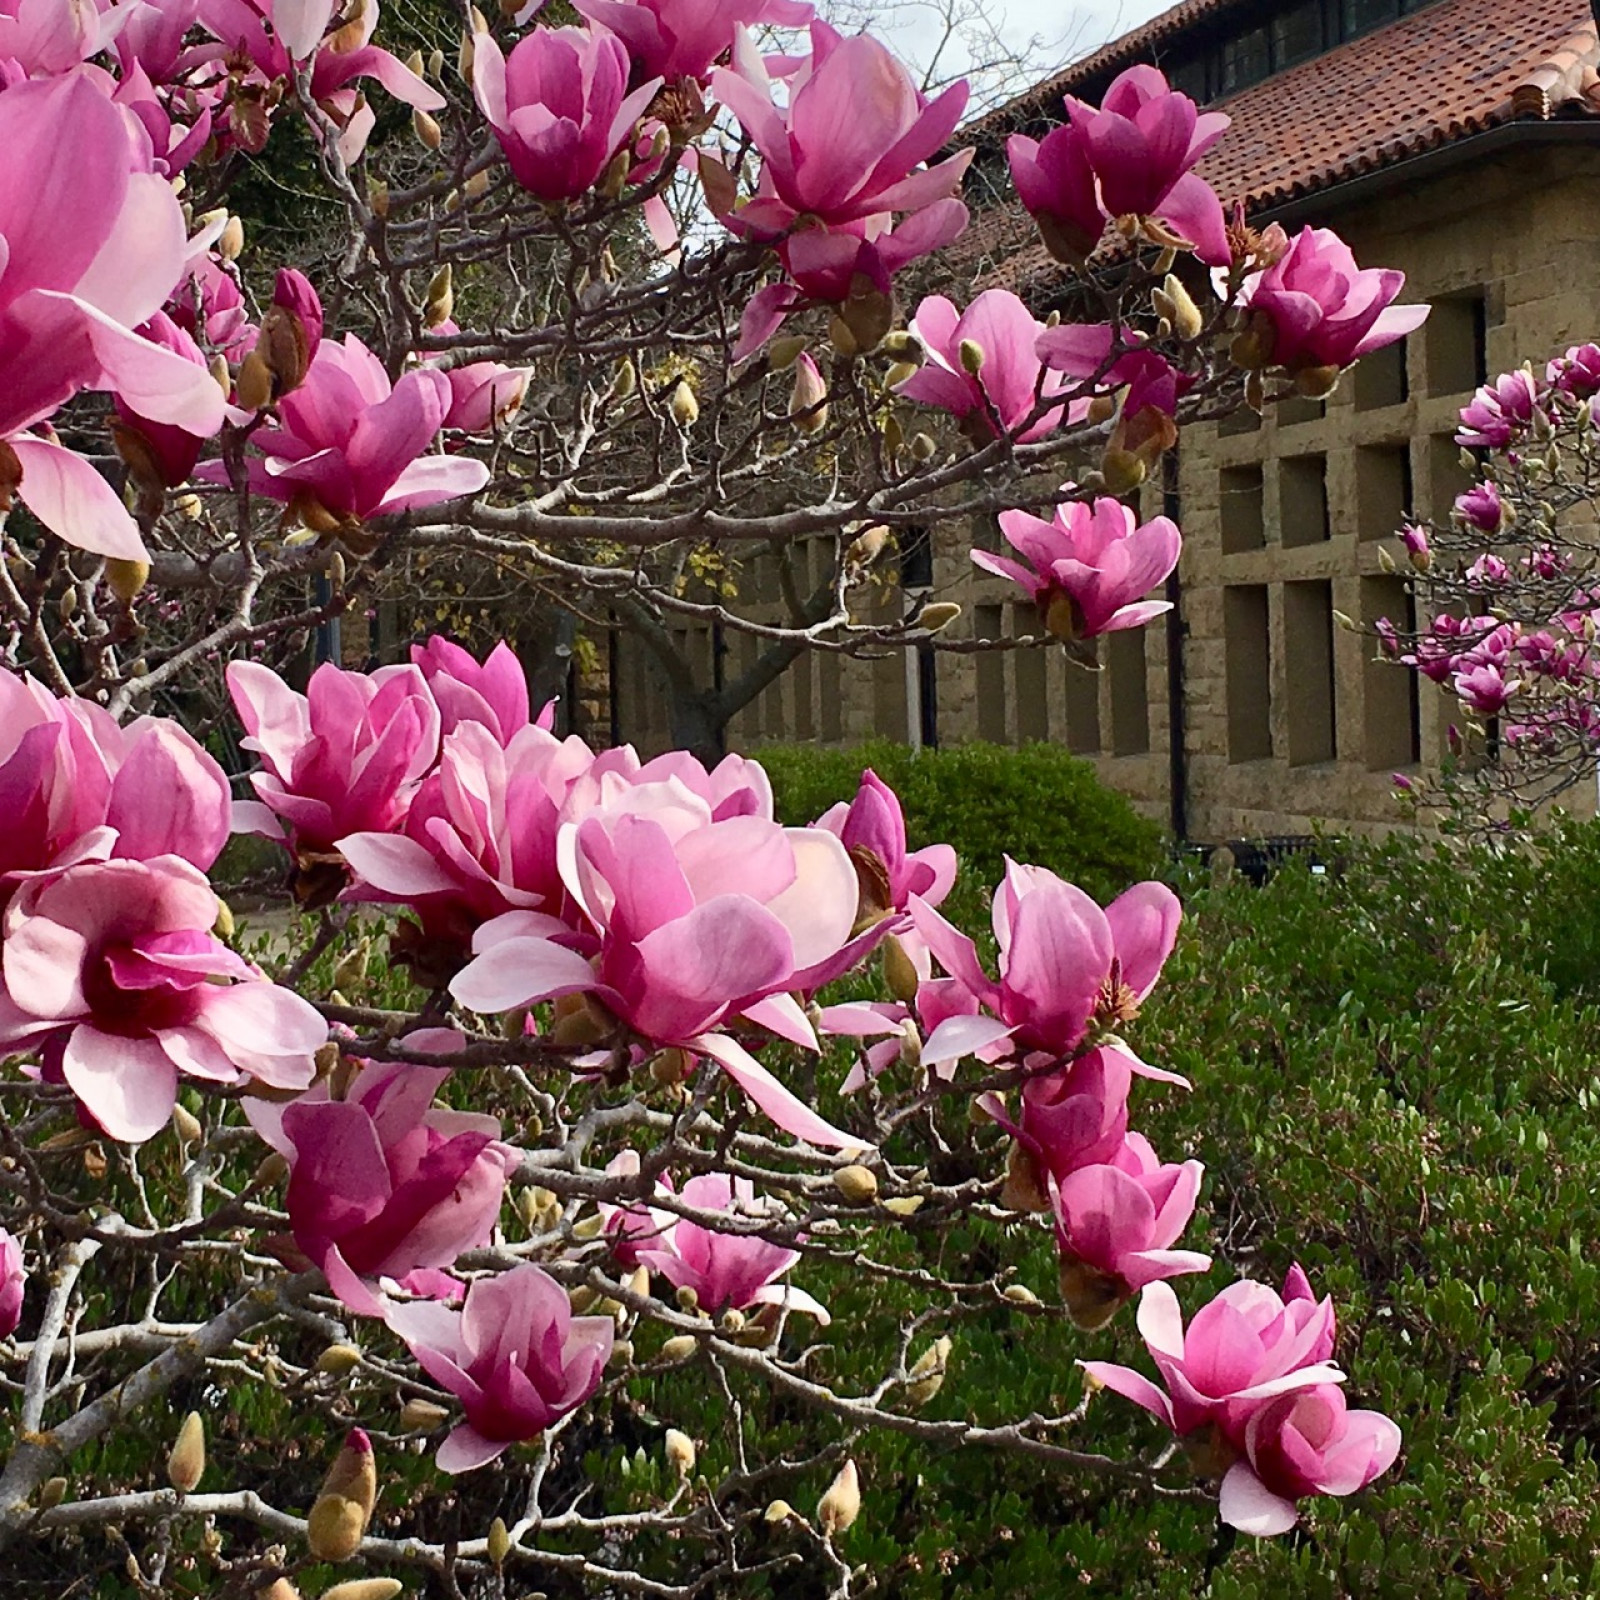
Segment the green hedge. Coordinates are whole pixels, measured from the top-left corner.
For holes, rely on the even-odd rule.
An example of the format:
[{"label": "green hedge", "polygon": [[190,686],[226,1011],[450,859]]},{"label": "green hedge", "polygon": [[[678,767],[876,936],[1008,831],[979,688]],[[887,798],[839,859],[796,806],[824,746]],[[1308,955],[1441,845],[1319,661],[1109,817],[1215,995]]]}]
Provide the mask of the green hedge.
[{"label": "green hedge", "polygon": [[1160,871],[1163,857],[1161,828],[1139,815],[1125,798],[1100,784],[1090,764],[1051,744],[1035,743],[1016,749],[981,743],[914,752],[904,744],[879,739],[844,751],[807,745],[768,745],[752,753],[771,774],[780,819],[791,826],[809,823],[836,802],[854,797],[863,769],[872,768],[900,797],[912,848],[939,842],[951,843],[961,859],[961,873],[949,913],[957,920],[987,920],[985,893],[1003,874],[1003,856],[1053,869],[1103,900]]}]

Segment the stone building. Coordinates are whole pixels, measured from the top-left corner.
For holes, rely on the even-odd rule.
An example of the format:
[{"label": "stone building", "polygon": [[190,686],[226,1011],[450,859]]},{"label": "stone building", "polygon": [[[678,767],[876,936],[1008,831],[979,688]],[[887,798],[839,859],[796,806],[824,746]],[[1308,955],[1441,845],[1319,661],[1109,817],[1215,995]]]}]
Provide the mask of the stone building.
[{"label": "stone building", "polygon": [[[1057,740],[1094,761],[1105,780],[1194,840],[1302,833],[1317,819],[1363,831],[1394,821],[1391,773],[1438,762],[1449,710],[1430,685],[1372,658],[1371,639],[1336,627],[1335,612],[1367,622],[1406,612],[1405,584],[1383,570],[1378,553],[1407,513],[1443,517],[1464,480],[1453,436],[1457,412],[1484,376],[1600,333],[1600,58],[1594,22],[1578,0],[1186,0],[979,123],[977,174],[998,174],[1006,132],[1040,133],[1059,117],[1063,92],[1095,101],[1119,70],[1155,61],[1178,87],[1233,118],[1228,135],[1199,168],[1227,202],[1243,200],[1253,221],[1335,226],[1363,263],[1404,269],[1407,301],[1429,300],[1434,312],[1419,333],[1367,360],[1328,398],[1186,429],[1163,486],[1145,489],[1144,515],[1173,514],[1186,534],[1172,615],[1142,631],[1103,638],[1097,673],[1072,664],[1059,647],[868,663],[803,656],[732,724],[732,742],[748,748],[774,736],[846,743],[876,733],[938,742]],[[880,603],[891,608],[922,592],[962,601],[976,637],[1037,633],[1032,607],[970,566],[964,529],[946,528],[910,559]],[[987,264],[975,287],[1004,282],[1045,311],[1062,282],[1015,203],[990,207],[973,225]],[[618,732],[651,742],[653,692],[643,662],[626,647],[613,656]],[[719,670],[734,675],[755,660],[755,641],[732,639]]]}]

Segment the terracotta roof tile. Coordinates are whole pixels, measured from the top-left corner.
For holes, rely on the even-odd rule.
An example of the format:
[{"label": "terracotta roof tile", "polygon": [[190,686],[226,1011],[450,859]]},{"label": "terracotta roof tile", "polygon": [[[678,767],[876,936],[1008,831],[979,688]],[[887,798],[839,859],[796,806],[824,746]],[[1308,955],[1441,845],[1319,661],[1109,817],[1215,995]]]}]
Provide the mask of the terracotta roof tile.
[{"label": "terracotta roof tile", "polygon": [[[1584,0],[1436,0],[1435,4],[1213,104],[1234,119],[1227,135],[1198,169],[1228,204],[1241,199],[1251,211],[1271,208],[1511,120],[1600,113],[1600,42]],[[1050,259],[1036,242],[1023,245],[1017,233],[1019,211],[1014,202],[975,217],[969,248],[993,265],[979,274],[985,286],[1024,283],[1051,271]],[[1051,98],[1106,69],[1149,57],[1153,44],[1222,8],[1229,0],[1188,0],[1054,79],[1046,91]],[[1012,103],[1010,125],[1038,103],[1037,93]],[[998,131],[991,115],[981,131]]]}]

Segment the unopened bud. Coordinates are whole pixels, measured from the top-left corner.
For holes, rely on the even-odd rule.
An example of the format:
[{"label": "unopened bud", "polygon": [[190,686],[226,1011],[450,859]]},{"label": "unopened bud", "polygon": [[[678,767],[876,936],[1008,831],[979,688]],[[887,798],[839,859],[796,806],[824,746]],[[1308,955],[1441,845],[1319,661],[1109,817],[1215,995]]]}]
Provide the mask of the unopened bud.
[{"label": "unopened bud", "polygon": [[473,80],[475,57],[475,47],[473,33],[464,29],[461,35],[457,59],[457,69],[462,79],[470,85]]},{"label": "unopened bud", "polygon": [[273,397],[273,376],[260,349],[253,349],[241,360],[235,385],[235,401],[243,410],[256,411],[269,404]]},{"label": "unopened bud", "polygon": [[1109,420],[1115,413],[1117,401],[1111,396],[1102,394],[1092,397],[1086,409],[1086,418],[1089,423],[1097,425]]},{"label": "unopened bud", "polygon": [[1160,292],[1166,303],[1157,302],[1157,310],[1171,322],[1174,333],[1181,339],[1187,341],[1198,337],[1204,327],[1204,319],[1185,286],[1175,275],[1169,273],[1164,280]]},{"label": "unopened bud", "polygon": [[876,1198],[878,1191],[878,1181],[876,1176],[869,1168],[859,1165],[850,1165],[835,1170],[832,1176],[834,1185],[842,1196],[852,1204],[864,1204]]},{"label": "unopened bud", "polygon": [[1043,1303],[1036,1294],[1026,1286],[1021,1284],[1009,1284],[1002,1291],[1002,1297],[1012,1304],[1030,1307],[1039,1307]]},{"label": "unopened bud", "polygon": [[424,1399],[414,1397],[406,1400],[401,1408],[400,1423],[403,1431],[423,1433],[432,1431],[448,1420],[450,1414],[445,1408]]},{"label": "unopened bud", "polygon": [[942,1386],[953,1345],[950,1337],[942,1336],[917,1359],[910,1369],[910,1380],[905,1387],[905,1395],[908,1404],[914,1407],[925,1405],[935,1397]]},{"label": "unopened bud", "polygon": [[962,339],[959,345],[959,357],[962,368],[969,376],[976,377],[981,373],[986,357],[986,353],[983,347],[978,341],[970,339]]},{"label": "unopened bud", "polygon": [[857,535],[845,552],[845,564],[847,568],[863,568],[870,565],[883,550],[889,536],[889,529],[881,524],[874,524]]},{"label": "unopened bud", "polygon": [[1336,624],[1344,631],[1356,632],[1356,624],[1348,614],[1336,609],[1332,611],[1332,617]]},{"label": "unopened bud", "polygon": [[319,1373],[334,1376],[343,1376],[360,1365],[362,1357],[359,1349],[347,1343],[336,1343],[323,1350],[314,1364],[314,1370]]},{"label": "unopened bud", "polygon": [[882,1202],[883,1208],[895,1216],[906,1218],[914,1214],[924,1204],[924,1197],[918,1195],[887,1198]]},{"label": "unopened bud", "polygon": [[362,1429],[352,1429],[334,1460],[307,1519],[307,1543],[315,1559],[336,1562],[348,1560],[359,1548],[376,1502],[377,1489],[376,1464],[370,1440]]},{"label": "unopened bud", "polygon": [[798,336],[791,335],[774,338],[768,346],[767,351],[769,365],[772,371],[783,371],[793,364],[806,347],[805,338]]},{"label": "unopened bud", "polygon": [[962,611],[961,604],[954,602],[935,602],[924,607],[916,619],[917,625],[929,632],[939,632],[959,617]]},{"label": "unopened bud", "polygon": [[572,1227],[573,1236],[580,1240],[593,1240],[605,1231],[605,1218],[597,1212],[575,1222]]},{"label": "unopened bud", "polygon": [[920,369],[914,364],[907,362],[895,362],[885,371],[883,382],[886,388],[893,389],[915,376]]},{"label": "unopened bud", "polygon": [[425,148],[431,151],[438,151],[442,144],[442,131],[438,122],[428,113],[420,109],[414,109],[412,114],[413,130],[416,137]]},{"label": "unopened bud", "polygon": [[167,1460],[167,1478],[173,1488],[183,1495],[191,1493],[198,1485],[205,1470],[206,1452],[204,1423],[199,1413],[191,1411],[186,1416]]},{"label": "unopened bud", "polygon": [[696,1447],[691,1437],[676,1428],[669,1428],[665,1436],[664,1447],[667,1460],[681,1478],[687,1478],[694,1471],[697,1458]]},{"label": "unopened bud", "polygon": [[886,334],[879,347],[881,352],[895,361],[919,366],[926,360],[926,351],[920,340],[914,335],[905,330],[896,330]]},{"label": "unopened bud", "polygon": [[737,1335],[745,1329],[746,1319],[743,1312],[737,1308],[729,1307],[723,1311],[719,1320],[719,1325],[722,1331],[730,1335]]},{"label": "unopened bud", "polygon": [[1120,496],[1141,485],[1147,476],[1147,464],[1142,457],[1132,452],[1112,447],[1107,449],[1102,459],[1101,468],[1107,493],[1113,496]]},{"label": "unopened bud", "polygon": [[776,1525],[788,1521],[797,1515],[790,1503],[782,1499],[776,1499],[769,1504],[764,1513],[764,1521],[770,1525]]},{"label": "unopened bud", "polygon": [[698,401],[693,390],[686,380],[680,378],[671,393],[668,404],[671,418],[678,427],[685,429],[693,426],[698,419],[700,410]]},{"label": "unopened bud", "polygon": [[660,1353],[662,1359],[674,1363],[680,1363],[687,1360],[695,1354],[699,1346],[699,1341],[691,1335],[676,1335],[664,1341]]},{"label": "unopened bud", "polygon": [[613,1370],[624,1370],[633,1364],[634,1348],[630,1340],[620,1339],[614,1341],[606,1363],[607,1368]]},{"label": "unopened bud", "polygon": [[104,569],[106,583],[116,597],[125,603],[131,603],[145,586],[149,579],[150,567],[148,561],[120,558],[108,558]]},{"label": "unopened bud", "polygon": [[917,432],[911,439],[910,448],[913,459],[919,462],[925,462],[931,459],[937,451],[937,444],[934,438],[926,432]]},{"label": "unopened bud", "polygon": [[503,1519],[497,1516],[491,1523],[486,1540],[487,1553],[492,1564],[497,1567],[502,1566],[511,1549],[511,1540],[509,1531]]},{"label": "unopened bud", "polygon": [[915,1021],[908,1017],[901,1027],[898,1055],[901,1065],[914,1072],[920,1069],[922,1040]]},{"label": "unopened bud", "polygon": [[633,394],[637,386],[637,373],[631,359],[624,357],[618,360],[614,368],[610,392],[614,398],[624,399]]},{"label": "unopened bud", "polygon": [[344,1581],[322,1592],[321,1600],[392,1600],[403,1592],[403,1585],[400,1580],[389,1577],[375,1577]]},{"label": "unopened bud", "polygon": [[42,1510],[51,1510],[65,1499],[69,1486],[67,1478],[60,1476],[55,1476],[46,1480],[39,1490],[39,1505]]},{"label": "unopened bud", "polygon": [[181,1145],[187,1146],[197,1144],[203,1139],[204,1131],[198,1119],[179,1101],[174,1104],[172,1122],[175,1135]]},{"label": "unopened bud", "polygon": [[426,294],[423,315],[424,324],[428,329],[436,328],[450,319],[453,313],[453,269],[451,263],[446,262],[437,269],[429,283]]},{"label": "unopened bud", "polygon": [[[910,1005],[914,1002],[920,982],[916,968],[900,940],[895,935],[889,935],[884,941],[882,949],[882,965],[885,982],[892,996],[903,1004]],[[934,607],[926,607],[917,620],[919,626],[928,627],[926,613]],[[949,618],[939,620],[937,626],[942,627]],[[953,610],[958,614],[960,609],[957,605]]]},{"label": "unopened bud", "polygon": [[789,418],[792,424],[803,433],[814,434],[825,428],[828,420],[827,385],[814,359],[807,352],[802,352],[794,363],[794,377],[790,396]]},{"label": "unopened bud", "polygon": [[443,71],[445,58],[442,48],[436,47],[428,54],[426,76],[435,80],[439,79]]},{"label": "unopened bud", "polygon": [[262,1588],[253,1591],[253,1600],[302,1600],[301,1593],[295,1585],[286,1577],[280,1576]]},{"label": "unopened bud", "polygon": [[279,1152],[273,1151],[260,1162],[252,1178],[252,1185],[261,1188],[271,1188],[281,1181],[289,1171],[287,1159]]},{"label": "unopened bud", "polygon": [[848,1530],[856,1522],[861,1506],[859,1478],[854,1459],[847,1461],[819,1502],[817,1510],[817,1522],[825,1538],[831,1538]]},{"label": "unopened bud", "polygon": [[68,621],[75,615],[78,605],[78,598],[76,588],[69,587],[62,594],[58,602],[57,609],[60,619],[64,622]]},{"label": "unopened bud", "polygon": [[390,208],[388,183],[384,180],[374,177],[368,177],[368,203],[374,215],[381,220],[388,217]]},{"label": "unopened bud", "polygon": [[1378,549],[1378,559],[1381,570],[1387,574],[1393,574],[1398,570],[1395,561],[1386,548],[1380,545]]}]

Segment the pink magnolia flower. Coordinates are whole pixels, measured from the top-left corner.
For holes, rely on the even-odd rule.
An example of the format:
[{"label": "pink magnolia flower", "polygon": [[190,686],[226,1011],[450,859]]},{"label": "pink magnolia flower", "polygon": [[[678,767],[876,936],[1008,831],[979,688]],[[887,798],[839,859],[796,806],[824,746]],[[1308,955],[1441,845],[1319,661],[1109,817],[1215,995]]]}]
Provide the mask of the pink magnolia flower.
[{"label": "pink magnolia flower", "polygon": [[273,1088],[302,1089],[312,1080],[314,1052],[326,1039],[326,1026],[315,1008],[295,994],[273,985],[211,934],[221,906],[200,871],[177,856],[140,860],[89,861],[23,883],[6,908],[0,957],[5,993],[0,999],[0,1045],[43,1050],[45,1078],[69,1085],[87,1113],[114,1139],[141,1143],[163,1128],[171,1115],[179,1075],[232,1085],[255,1079]]},{"label": "pink magnolia flower", "polygon": [[1109,87],[1098,110],[1070,96],[1064,101],[1069,121],[1037,141],[1022,135],[1011,135],[1006,144],[1012,175],[1022,202],[1039,223],[1047,244],[1066,259],[1081,259],[1097,245],[1107,220],[1125,215],[1155,217],[1193,245],[1199,258],[1213,266],[1225,266],[1231,258],[1221,205],[1214,191],[1191,170],[1225,133],[1231,119],[1220,113],[1199,113],[1193,99],[1171,89],[1157,68],[1141,64],[1122,73]]},{"label": "pink magnolia flower", "polygon": [[662,80],[654,78],[628,93],[629,59],[623,40],[601,28],[535,27],[505,57],[491,35],[481,32],[474,35],[473,86],[476,100],[493,130],[519,184],[543,201],[573,200],[594,186],[651,101]]},{"label": "pink magnolia flower", "polygon": [[[188,481],[198,461],[205,439],[180,427],[156,422],[139,415],[133,404],[120,395],[113,397],[117,419],[112,425],[113,437],[136,482],[174,489]],[[142,336],[209,374],[205,357],[190,334],[163,311],[159,311],[138,330]]]},{"label": "pink magnolia flower", "polygon": [[1502,557],[1488,551],[1474,559],[1463,575],[1467,587],[1475,593],[1490,592],[1504,587],[1510,579],[1510,569]]},{"label": "pink magnolia flower", "polygon": [[[145,69],[136,61],[126,69],[120,81],[105,80],[104,86],[113,102],[132,113],[149,139],[154,170],[169,178],[177,176],[200,154],[212,132],[212,110],[195,95],[193,104],[187,107],[155,87]],[[172,112],[179,108],[188,121],[176,120]],[[99,69],[82,69],[93,74]]]},{"label": "pink magnolia flower", "polygon": [[[1045,374],[1035,347],[1044,329],[1018,297],[1006,290],[986,290],[961,314],[944,296],[928,296],[921,301],[909,329],[923,345],[929,359],[897,388],[904,397],[971,419],[980,437],[993,437],[997,429],[1025,443],[1041,438],[1061,423],[1066,408],[1056,406],[1029,423],[1041,399],[1059,393],[1065,385],[1059,377]],[[962,351],[975,346],[982,356],[978,373],[969,373]]]},{"label": "pink magnolia flower", "polygon": [[[76,74],[17,85],[0,94],[0,146],[7,154],[0,178],[0,369],[0,499],[15,491],[47,528],[70,544],[104,555],[142,561],[148,553],[119,495],[91,464],[32,430],[83,389],[115,390],[138,415],[203,436],[216,432],[224,417],[223,395],[204,369],[133,331],[156,313],[184,274],[187,251],[183,214],[167,180],[149,169],[148,147],[131,133],[123,114],[85,75]],[[46,211],[37,201],[43,191],[59,200]]]},{"label": "pink magnolia flower", "polygon": [[1561,356],[1553,359],[1547,366],[1547,382],[1560,393],[1577,400],[1588,399],[1600,392],[1600,346],[1592,342],[1571,347]]},{"label": "pink magnolia flower", "polygon": [[671,781],[634,784],[560,831],[556,857],[583,944],[594,952],[592,961],[513,912],[482,927],[473,943],[478,957],[449,985],[458,1002],[484,1015],[570,994],[587,994],[644,1040],[710,1055],[783,1128],[817,1144],[860,1144],[803,1104],[730,1036],[714,1030],[739,1015],[808,1048],[815,1048],[815,1034],[790,992],[816,986],[847,966],[876,936],[850,940],[857,906],[857,876],[839,839],[820,829],[786,829],[756,814],[715,817],[707,800]]},{"label": "pink magnolia flower", "polygon": [[7,1231],[0,1228],[0,1338],[10,1337],[20,1323],[27,1278],[21,1244]]},{"label": "pink magnolia flower", "polygon": [[1091,1026],[1120,1025],[1136,1016],[1140,1002],[1150,993],[1175,942],[1182,909],[1168,887],[1152,881],[1132,887],[1102,910],[1089,895],[1043,868],[1019,865],[1007,859],[1005,878],[993,897],[992,920],[999,951],[999,979],[991,980],[980,965],[974,943],[925,903],[913,897],[911,907],[916,927],[953,980],[988,1016],[982,1019],[954,1016],[925,1040],[921,1059],[930,1065],[973,1050],[981,1032],[984,1045],[1010,1038],[1013,1051],[1070,1056]]},{"label": "pink magnolia flower", "polygon": [[[532,720],[526,674],[514,650],[502,640],[480,664],[471,652],[438,634],[423,643],[411,645],[411,661],[420,670],[441,713],[441,733],[448,734],[463,722],[476,722],[488,728],[501,745],[507,745]],[[551,707],[539,718],[540,727],[549,727],[544,715],[554,715]]]},{"label": "pink magnolia flower", "polygon": [[961,80],[930,102],[917,89],[905,67],[881,44],[865,35],[845,39],[824,22],[811,23],[812,54],[790,74],[787,111],[775,106],[766,65],[745,38],[735,56],[737,70],[720,69],[711,80],[718,99],[736,116],[764,156],[758,191],[747,205],[723,215],[725,225],[745,236],[774,239],[790,231],[802,216],[832,227],[891,212],[916,212],[954,196],[973,153],[968,149],[932,167],[914,171],[944,147],[965,109],[969,86]]},{"label": "pink magnolia flower", "polygon": [[1543,397],[1540,385],[1531,372],[1525,368],[1501,375],[1476,391],[1473,401],[1459,413],[1462,426],[1455,437],[1458,444],[1468,448],[1502,449],[1523,433],[1540,409]]},{"label": "pink magnolia flower", "polygon": [[1022,511],[1002,512],[999,522],[1006,537],[1030,565],[976,549],[970,554],[975,565],[1016,582],[1032,596],[1048,629],[1059,637],[1074,640],[1139,626],[1170,609],[1169,602],[1140,599],[1169,575],[1179,560],[1183,540],[1175,523],[1159,516],[1140,526],[1132,509],[1112,498],[1098,498],[1091,504],[1073,500],[1059,505],[1051,522]]},{"label": "pink magnolia flower", "polygon": [[1412,566],[1418,571],[1425,573],[1432,567],[1431,539],[1428,529],[1420,524],[1406,523],[1401,526],[1398,535]]},{"label": "pink magnolia flower", "polygon": [[[612,1253],[620,1264],[631,1271],[639,1265],[639,1251],[643,1246],[668,1239],[678,1221],[676,1214],[653,1205],[636,1203],[620,1204],[601,1202],[598,1207]],[[642,1168],[637,1150],[624,1149],[606,1165],[606,1173],[611,1176],[637,1177]],[[652,1185],[654,1196],[674,1195],[670,1174],[662,1173]]]},{"label": "pink magnolia flower", "polygon": [[[380,1277],[400,1279],[419,1269],[448,1269],[463,1252],[487,1245],[520,1153],[500,1141],[500,1125],[494,1118],[438,1108],[431,1101],[450,1075],[448,1070],[390,1063],[364,1065],[344,1099],[332,1099],[326,1080],[287,1105],[247,1098],[246,1115],[260,1136],[290,1162],[287,1205],[295,1243],[324,1274],[335,1294],[353,1311],[370,1317],[384,1314],[373,1284]],[[447,1054],[465,1042],[454,1030],[436,1029],[413,1034],[404,1042],[410,1048]]]},{"label": "pink magnolia flower", "polygon": [[839,837],[856,867],[861,899],[858,920],[907,911],[913,894],[930,906],[940,905],[953,885],[958,863],[952,846],[939,844],[908,852],[903,812],[895,792],[870,769],[864,771],[854,800],[837,804],[816,821],[815,826]]},{"label": "pink magnolia flower", "polygon": [[1171,1249],[1191,1220],[1204,1168],[1198,1161],[1162,1165],[1145,1139],[1128,1134],[1110,1163],[1078,1167],[1060,1180],[1049,1179],[1060,1262],[1060,1286],[1069,1314],[1076,1325],[1089,1331],[1104,1326],[1124,1302],[1150,1282],[1208,1270],[1212,1262],[1205,1254]]},{"label": "pink magnolia flower", "polygon": [[1245,1433],[1246,1459],[1235,1463],[1222,1479],[1219,1510],[1224,1523],[1261,1538],[1286,1533],[1298,1522],[1297,1500],[1316,1494],[1344,1496],[1357,1492],[1390,1468],[1400,1452],[1402,1437],[1397,1424],[1379,1412],[1348,1409],[1343,1389],[1326,1383],[1280,1396],[1253,1413]]},{"label": "pink magnolia flower", "polygon": [[114,13],[124,13],[113,45],[125,80],[138,69],[153,83],[166,84],[177,74],[186,36],[198,21],[202,0],[119,0]]},{"label": "pink magnolia flower", "polygon": [[1307,227],[1294,237],[1287,252],[1270,268],[1245,280],[1238,302],[1262,337],[1265,346],[1263,363],[1294,371],[1323,368],[1341,369],[1365,354],[1401,339],[1421,325],[1430,311],[1428,305],[1392,305],[1405,283],[1404,273],[1391,269],[1359,269],[1348,246],[1332,230]]},{"label": "pink magnolia flower", "polygon": [[482,361],[448,368],[445,373],[450,389],[450,399],[443,421],[444,428],[469,433],[488,433],[509,428],[522,406],[532,369],[510,367],[494,361]]},{"label": "pink magnolia flower", "polygon": [[651,77],[673,85],[683,79],[705,79],[713,64],[725,56],[733,45],[737,28],[804,27],[812,20],[813,6],[793,0],[575,0],[576,9],[585,17],[616,35],[626,46],[636,78]]},{"label": "pink magnolia flower", "polygon": [[783,1305],[810,1313],[825,1327],[830,1319],[826,1309],[802,1289],[775,1282],[800,1259],[800,1252],[774,1243],[749,1230],[754,1223],[776,1216],[770,1204],[756,1197],[751,1180],[714,1173],[688,1179],[678,1198],[688,1207],[724,1215],[737,1231],[724,1232],[682,1216],[658,1242],[634,1248],[636,1259],[680,1289],[693,1290],[698,1309],[712,1316],[724,1309],[744,1310],[754,1306]]},{"label": "pink magnolia flower", "polygon": [[0,676],[0,804],[8,823],[0,838],[0,901],[28,874],[69,865],[77,859],[116,857],[139,859],[171,853],[204,871],[212,865],[229,835],[229,787],[220,768],[179,725],[161,718],[141,718],[122,727],[92,701],[56,698],[32,678],[3,672]]},{"label": "pink magnolia flower", "polygon": [[[440,430],[452,395],[446,374],[427,367],[406,372],[393,387],[380,360],[352,333],[341,343],[323,340],[301,384],[277,403],[280,426],[259,428],[251,437],[266,459],[248,463],[251,488],[316,518],[320,513],[341,521],[359,523],[384,513],[427,506],[479,491],[490,479],[487,464],[465,456],[424,454]],[[221,462],[204,464],[197,475],[211,482],[226,482],[226,469]]]},{"label": "pink magnolia flower", "polygon": [[1481,715],[1491,716],[1503,711],[1511,699],[1523,686],[1521,679],[1509,676],[1499,665],[1485,662],[1456,673],[1452,682],[1455,692],[1462,702]]},{"label": "pink magnolia flower", "polygon": [[306,696],[291,690],[275,673],[257,663],[234,661],[226,671],[229,692],[247,735],[242,747],[261,755],[264,765],[251,779],[261,803],[242,802],[235,809],[236,826],[272,837],[285,838],[285,828],[303,868],[312,870],[333,860],[338,839],[362,831],[386,833],[399,827],[419,783],[438,757],[440,715],[422,673],[415,666],[392,666],[369,674],[344,671],[326,662],[312,675]]},{"label": "pink magnolia flower", "polygon": [[609,1316],[574,1317],[566,1291],[539,1266],[526,1265],[471,1283],[460,1311],[434,1300],[388,1305],[384,1318],[429,1376],[463,1404],[467,1418],[450,1432],[435,1457],[441,1471],[467,1472],[496,1459],[510,1444],[534,1438],[589,1399],[598,1388],[613,1345],[616,1324]]},{"label": "pink magnolia flower", "polygon": [[14,61],[29,78],[46,78],[67,74],[111,46],[126,19],[120,7],[109,9],[94,3],[63,5],[57,0],[0,0],[0,61]]}]

